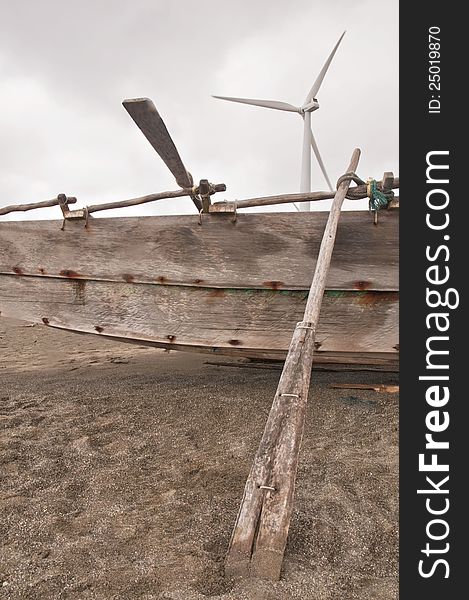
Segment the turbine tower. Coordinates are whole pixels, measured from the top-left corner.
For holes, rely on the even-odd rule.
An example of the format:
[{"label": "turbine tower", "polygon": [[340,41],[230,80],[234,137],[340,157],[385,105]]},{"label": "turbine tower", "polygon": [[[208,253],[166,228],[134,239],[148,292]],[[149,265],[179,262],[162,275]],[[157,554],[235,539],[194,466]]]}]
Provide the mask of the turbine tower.
[{"label": "turbine tower", "polygon": [[[340,43],[345,35],[345,30],[337,42],[307,95],[305,100],[302,106],[296,106],[284,102],[268,100],[229,97],[214,95],[214,98],[256,106],[284,111],[295,112],[301,116],[304,122],[303,129],[302,163],[301,170],[300,192],[307,192],[311,191],[311,162],[312,158],[311,149],[313,150],[324,177],[330,190],[332,190],[332,186],[321,156],[311,128],[311,113],[319,109],[319,104],[317,100],[317,95],[330,65]],[[300,210],[306,211],[310,211],[310,202],[304,202],[300,204]]]}]

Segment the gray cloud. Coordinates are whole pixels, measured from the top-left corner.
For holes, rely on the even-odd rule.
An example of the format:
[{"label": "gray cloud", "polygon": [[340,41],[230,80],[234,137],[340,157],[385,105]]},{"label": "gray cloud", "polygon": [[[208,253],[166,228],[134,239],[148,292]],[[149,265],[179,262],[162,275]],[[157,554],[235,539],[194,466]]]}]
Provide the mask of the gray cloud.
[{"label": "gray cloud", "polygon": [[[124,97],[151,96],[163,116],[187,167],[196,176],[228,184],[227,199],[298,190],[302,124],[297,115],[226,103],[210,98],[213,93],[277,99],[300,104],[341,32],[348,30],[319,94],[320,110],[312,115],[313,128],[330,175],[335,179],[343,172],[353,148],[358,145],[363,152],[359,173],[364,177],[381,175],[384,170],[398,170],[398,46],[397,3],[393,0],[320,0],[283,3],[259,0],[177,2],[104,0],[75,3],[46,0],[2,3],[0,27],[0,205],[43,200],[64,192],[78,197],[82,205],[128,197],[177,187],[168,171],[119,104]],[[170,200],[127,211],[135,214],[193,212],[191,200]],[[313,188],[325,189],[319,169],[313,167]],[[58,216],[58,208],[39,212],[40,218]]]}]

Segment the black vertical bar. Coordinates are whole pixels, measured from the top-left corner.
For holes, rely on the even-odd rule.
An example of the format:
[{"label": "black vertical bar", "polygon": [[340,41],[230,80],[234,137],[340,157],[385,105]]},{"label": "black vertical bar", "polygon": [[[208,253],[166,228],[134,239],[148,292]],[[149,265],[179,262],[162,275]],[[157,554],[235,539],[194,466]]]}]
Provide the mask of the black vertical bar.
[{"label": "black vertical bar", "polygon": [[[428,0],[424,3],[401,3],[400,40],[400,71],[401,147],[400,182],[401,329],[400,482],[400,598],[451,599],[466,595],[464,581],[469,570],[465,564],[466,544],[462,514],[468,501],[463,490],[467,469],[463,462],[468,454],[465,440],[469,438],[464,413],[468,401],[468,386],[464,379],[465,370],[469,372],[463,340],[469,330],[465,313],[468,252],[465,243],[469,238],[467,215],[469,163],[462,164],[467,152],[462,140],[467,133],[468,112],[465,94],[469,34],[460,3]],[[449,448],[432,448],[432,440],[449,444]],[[450,470],[425,471],[433,459],[437,468]],[[429,167],[429,162],[449,169]],[[419,379],[437,376],[450,379]],[[449,354],[432,354],[437,349]],[[419,455],[424,456],[419,467]],[[450,398],[445,402],[446,391]]]}]

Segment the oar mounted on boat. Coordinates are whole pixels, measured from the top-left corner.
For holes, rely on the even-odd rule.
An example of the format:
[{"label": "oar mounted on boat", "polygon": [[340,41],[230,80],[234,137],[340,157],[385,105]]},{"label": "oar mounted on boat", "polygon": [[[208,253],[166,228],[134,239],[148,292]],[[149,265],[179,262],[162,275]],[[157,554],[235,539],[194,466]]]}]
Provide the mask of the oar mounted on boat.
[{"label": "oar mounted on boat", "polygon": [[208,212],[208,207],[210,203],[210,195],[218,191],[225,191],[216,189],[205,179],[201,181],[199,187],[194,187],[192,175],[188,172],[183,163],[172,139],[152,100],[148,98],[137,98],[122,101],[124,107],[171,172],[179,186],[184,189],[192,189],[190,196],[198,210]]},{"label": "oar mounted on boat", "polygon": [[[200,213],[235,213],[238,209],[288,203],[297,203],[333,199],[335,191],[321,191],[252,198],[211,203],[211,196],[218,192],[226,191],[226,184],[212,184],[206,179],[201,179],[198,186],[194,184],[193,177],[184,165],[177,149],[165,125],[152,100],[145,98],[137,98],[123,100],[124,107],[173,175],[180,189],[155,193],[140,197],[88,206],[71,211],[68,205],[76,203],[76,197],[59,194],[56,198],[36,203],[10,205],[0,209],[0,216],[17,211],[25,211],[54,206],[61,206],[64,220],[83,219],[87,225],[90,214],[95,212],[134,206],[159,200],[189,196]],[[391,190],[399,187],[399,178],[387,171],[381,181],[372,180],[372,186],[362,182],[350,189],[347,198],[352,200],[370,198],[370,188],[374,197],[387,196],[387,208],[398,206],[398,197],[391,198]],[[380,199],[379,208],[383,204]]]},{"label": "oar mounted on boat", "polygon": [[137,98],[135,99],[127,99],[122,102],[124,107],[155,150],[166,164],[168,168],[174,176],[176,181],[181,188],[191,188],[193,185],[193,179],[191,175],[184,166],[174,143],[166,127],[153,102],[148,98]]},{"label": "oar mounted on boat", "polygon": [[70,210],[69,205],[77,202],[75,197],[60,194],[55,198],[41,202],[7,206],[0,209],[0,216],[15,211],[27,211],[45,207],[60,206],[65,220],[78,219],[83,219],[87,222],[90,215],[95,212],[132,206],[159,200],[187,196],[191,198],[199,213],[209,211],[211,203],[211,196],[216,193],[226,191],[226,185],[222,183],[218,184],[212,184],[206,179],[201,179],[199,185],[194,185],[193,177],[183,164],[178,151],[166,127],[164,122],[151,99],[147,98],[125,99],[122,104],[134,121],[171,172],[180,188],[178,190],[162,192],[131,199],[89,206],[82,209]]}]

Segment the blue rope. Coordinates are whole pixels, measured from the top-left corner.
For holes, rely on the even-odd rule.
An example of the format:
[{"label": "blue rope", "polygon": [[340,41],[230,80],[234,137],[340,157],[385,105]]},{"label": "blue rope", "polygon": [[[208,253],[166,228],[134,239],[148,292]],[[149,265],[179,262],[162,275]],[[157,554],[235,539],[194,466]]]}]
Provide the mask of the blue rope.
[{"label": "blue rope", "polygon": [[383,209],[387,209],[390,202],[394,196],[394,192],[392,190],[388,192],[384,192],[380,191],[377,187],[377,181],[374,179],[369,179],[367,182],[367,195],[369,199],[369,210],[372,212],[377,212]]}]

